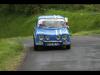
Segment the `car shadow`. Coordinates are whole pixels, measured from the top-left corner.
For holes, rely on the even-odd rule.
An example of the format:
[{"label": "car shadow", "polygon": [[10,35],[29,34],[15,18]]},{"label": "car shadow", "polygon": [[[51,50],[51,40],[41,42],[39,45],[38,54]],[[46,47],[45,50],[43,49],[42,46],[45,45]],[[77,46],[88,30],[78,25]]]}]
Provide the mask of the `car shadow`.
[{"label": "car shadow", "polygon": [[58,51],[56,50],[60,51],[65,50],[69,50],[62,47],[43,47],[37,50],[34,49],[34,47],[30,47],[30,50],[35,51]]}]

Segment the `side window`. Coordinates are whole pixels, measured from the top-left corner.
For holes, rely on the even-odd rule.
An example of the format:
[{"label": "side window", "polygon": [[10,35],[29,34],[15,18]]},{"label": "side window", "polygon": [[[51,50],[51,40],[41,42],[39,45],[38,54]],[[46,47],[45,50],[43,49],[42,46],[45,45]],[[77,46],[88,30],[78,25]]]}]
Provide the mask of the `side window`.
[{"label": "side window", "polygon": [[41,20],[38,20],[38,27],[44,27],[46,22],[46,20],[45,22],[42,18]]}]

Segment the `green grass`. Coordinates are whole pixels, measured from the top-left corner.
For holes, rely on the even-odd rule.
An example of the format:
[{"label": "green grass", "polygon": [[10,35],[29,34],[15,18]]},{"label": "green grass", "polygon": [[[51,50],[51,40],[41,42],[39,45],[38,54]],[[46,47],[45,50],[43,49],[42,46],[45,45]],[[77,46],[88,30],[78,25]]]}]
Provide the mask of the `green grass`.
[{"label": "green grass", "polygon": [[100,30],[92,30],[90,31],[83,31],[72,34],[74,35],[72,36],[77,35],[82,35],[80,36],[89,35],[100,35]]},{"label": "green grass", "polygon": [[[21,36],[25,37],[26,36],[32,36],[33,34],[33,28],[36,23],[35,24],[37,17],[37,14],[36,16],[32,15],[30,16],[26,16],[21,14],[19,15],[15,14],[11,14],[9,15],[0,15],[0,38],[16,37]],[[38,16],[41,15],[61,15],[69,18],[69,24],[71,33],[76,33],[86,31],[99,30],[100,28],[100,13],[98,12],[89,12],[81,10],[82,11],[77,11],[73,12],[75,11],[71,12],[70,10],[70,12],[66,10],[67,11],[59,10],[51,10],[53,9],[49,10],[43,14],[39,14]]]},{"label": "green grass", "polygon": [[24,56],[25,52],[25,50],[23,50],[23,47],[21,43],[20,43],[23,38],[24,40],[24,38],[33,34],[33,26],[35,25],[34,22],[35,24],[34,20],[35,22],[34,18],[37,16],[28,16],[22,15],[12,14],[8,15],[0,14],[0,71],[7,71],[16,70],[16,69],[20,64],[21,61]]},{"label": "green grass", "polygon": [[11,14],[9,15],[0,15],[0,38],[16,37],[21,36],[29,36],[33,34],[33,27],[35,24],[34,25],[35,19],[34,21],[35,16],[27,16],[21,15]]},{"label": "green grass", "polygon": [[20,42],[19,43],[19,39],[15,38],[9,38],[7,39],[0,39],[0,71],[12,71],[16,70],[18,66],[19,66],[22,59],[24,55],[24,51],[22,46]]}]

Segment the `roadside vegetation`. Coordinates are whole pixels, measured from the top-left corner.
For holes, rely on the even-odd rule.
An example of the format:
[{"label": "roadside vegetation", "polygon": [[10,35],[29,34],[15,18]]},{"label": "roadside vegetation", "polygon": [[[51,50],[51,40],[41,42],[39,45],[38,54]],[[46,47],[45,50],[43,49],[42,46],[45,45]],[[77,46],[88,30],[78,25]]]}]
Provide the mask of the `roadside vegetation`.
[{"label": "roadside vegetation", "polygon": [[[24,5],[26,4],[22,5],[18,4],[19,5],[14,4],[10,5],[11,4],[1,4],[0,7],[0,41],[0,70],[16,70],[17,66],[20,65],[21,59],[23,58],[25,50],[24,52],[23,47],[21,43],[21,39],[25,38],[23,37],[31,36],[32,38],[34,31],[35,30],[33,30],[36,23],[37,17],[41,15],[61,15],[69,18],[69,21],[70,31],[72,35],[95,35],[100,34],[100,5],[92,5],[94,4],[88,5],[81,5],[77,4],[75,5],[67,4],[69,5],[63,4],[59,5],[59,4],[50,5],[50,4],[45,5],[40,4],[30,5],[32,4]],[[20,39],[18,38],[19,36],[20,38]]]},{"label": "roadside vegetation", "polygon": [[37,17],[40,15],[61,15],[67,17],[68,17],[69,21],[70,30],[72,34],[78,34],[78,32],[80,36],[81,32],[83,35],[83,33],[85,34],[86,32],[86,36],[88,34],[94,35],[95,34],[99,34],[100,30],[100,13],[96,12],[84,11],[80,10],[82,11],[70,12],[72,11],[56,10],[53,9],[49,10],[46,12],[42,14],[34,15],[28,15],[30,16],[22,15],[12,14],[8,15],[4,16],[6,15],[1,15],[0,18],[1,16],[0,21],[0,38],[16,37],[20,37],[20,36],[22,37],[31,36],[33,35],[33,31],[34,27],[36,24]]},{"label": "roadside vegetation", "polygon": [[71,12],[68,11],[56,10],[50,10],[46,12],[45,15],[55,14],[56,15],[62,15],[66,17],[68,17],[69,21],[70,30],[72,34],[72,35],[76,34],[79,35],[83,35],[81,34],[87,35],[88,34],[89,35],[100,34],[100,13],[96,12],[92,12],[84,10],[73,12],[69,11]]},{"label": "roadside vegetation", "polygon": [[6,39],[0,39],[0,71],[10,71],[18,69],[17,68],[17,66],[19,66],[22,59],[24,55],[24,51],[22,46],[17,38],[8,38]]},{"label": "roadside vegetation", "polygon": [[35,20],[33,19],[35,19],[34,16],[29,16],[21,15],[13,14],[9,14],[11,15],[8,15],[4,16],[6,15],[1,15],[0,18],[1,16],[0,21],[0,38],[4,38],[17,37],[22,36],[20,37],[24,36],[27,36],[32,35],[33,28]]}]

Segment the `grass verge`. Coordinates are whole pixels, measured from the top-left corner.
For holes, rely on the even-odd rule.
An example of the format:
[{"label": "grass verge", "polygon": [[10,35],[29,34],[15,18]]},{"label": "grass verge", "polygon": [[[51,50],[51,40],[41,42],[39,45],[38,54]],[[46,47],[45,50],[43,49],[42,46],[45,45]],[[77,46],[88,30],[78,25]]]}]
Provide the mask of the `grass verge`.
[{"label": "grass verge", "polygon": [[10,38],[6,39],[0,39],[0,71],[16,71],[17,67],[19,66],[22,59],[25,53],[24,54],[25,50],[24,52],[23,47],[20,42],[17,38]]},{"label": "grass verge", "polygon": [[96,35],[100,35],[100,30],[93,30],[89,31],[83,31],[72,34],[73,36],[75,35],[79,36],[78,35],[84,36],[85,35],[93,35],[91,36]]}]

